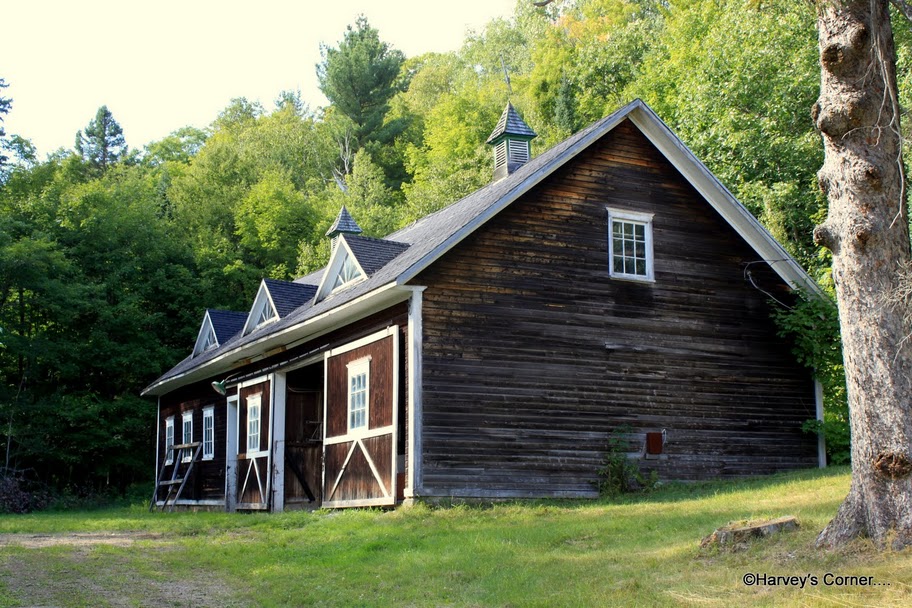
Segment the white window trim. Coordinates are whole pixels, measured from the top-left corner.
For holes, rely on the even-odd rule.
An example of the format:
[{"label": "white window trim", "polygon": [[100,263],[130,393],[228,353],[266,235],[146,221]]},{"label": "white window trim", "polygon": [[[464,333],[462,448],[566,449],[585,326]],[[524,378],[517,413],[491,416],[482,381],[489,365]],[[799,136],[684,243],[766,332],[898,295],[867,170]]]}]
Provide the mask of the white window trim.
[{"label": "white window trim", "polygon": [[[346,386],[347,402],[346,418],[347,422],[347,434],[351,436],[355,436],[367,434],[370,430],[370,388],[371,374],[370,365],[372,358],[368,356],[351,362],[346,365],[347,369],[347,382]],[[365,422],[363,426],[351,428],[352,402],[352,395],[351,388],[352,378],[361,374],[365,374],[365,406],[364,410]]]},{"label": "white window trim", "polygon": [[[655,282],[654,273],[653,229],[653,220],[654,214],[629,211],[608,207],[608,225],[607,236],[609,276],[614,279],[641,282]],[[617,221],[642,224],[644,228],[646,264],[646,276],[642,275],[614,272],[613,222]]]},{"label": "white window trim", "polygon": [[[210,460],[214,459],[215,449],[214,409],[214,406],[208,406],[203,409],[203,420],[202,431],[203,437],[202,456],[202,460]],[[207,445],[206,437],[207,427],[207,421],[210,421],[210,434],[211,438]]]},{"label": "white window trim", "polygon": [[[182,444],[192,443],[193,433],[193,411],[182,412]],[[181,461],[184,462],[189,462],[192,458],[192,450],[188,449],[182,450]],[[188,439],[186,430],[188,421],[190,428],[189,437]]]},{"label": "white window trim", "polygon": [[[265,281],[266,280],[262,280],[253,305],[244,326],[242,331],[242,335],[246,335],[259,328],[269,324],[278,320],[279,316],[275,305],[272,299]],[[272,315],[261,322],[258,322],[259,318],[263,313],[267,306],[271,307]]]},{"label": "white window trim", "polygon": [[[343,234],[338,237],[338,244],[333,251],[314,298],[315,303],[320,301],[329,295],[346,289],[367,279],[367,274],[355,255],[351,250]],[[347,255],[351,258],[360,273],[360,276],[338,287],[333,288],[336,278],[341,270]]]},{"label": "white window trim", "polygon": [[[262,420],[262,393],[258,393],[247,396],[245,400],[246,416],[245,449],[248,455],[256,454],[261,452],[260,447],[262,436],[263,427]],[[250,439],[251,435],[250,430],[251,416],[250,418],[251,405],[251,401],[255,401],[255,406],[257,410],[257,439],[256,444],[252,450]]]},{"label": "white window trim", "polygon": [[[219,346],[218,339],[208,311],[206,311],[194,348],[192,356],[196,356]],[[212,341],[208,340],[211,335]]]},{"label": "white window trim", "polygon": [[165,464],[169,465],[173,464],[173,458],[174,452],[168,448],[174,445],[174,416],[166,417],[165,424],[165,442],[166,460]]}]

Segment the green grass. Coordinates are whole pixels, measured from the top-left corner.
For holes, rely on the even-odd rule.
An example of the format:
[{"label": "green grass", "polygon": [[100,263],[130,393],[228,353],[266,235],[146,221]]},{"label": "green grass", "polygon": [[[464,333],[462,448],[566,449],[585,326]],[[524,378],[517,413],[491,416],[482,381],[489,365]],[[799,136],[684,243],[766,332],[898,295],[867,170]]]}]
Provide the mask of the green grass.
[{"label": "green grass", "polygon": [[[0,607],[35,604],[16,580],[31,573],[50,572],[59,589],[37,599],[60,606],[106,605],[385,606],[912,606],[912,552],[879,552],[863,541],[838,552],[815,551],[812,543],[848,490],[848,470],[813,471],[739,482],[665,487],[647,495],[626,497],[614,502],[545,502],[435,508],[419,506],[391,511],[349,511],[260,515],[197,513],[149,514],[139,507],[118,510],[0,517],[0,534],[46,534],[138,532],[162,535],[127,546],[58,546],[42,548],[0,547]],[[800,531],[758,541],[738,551],[704,550],[699,547],[700,538],[731,521],[763,519],[795,514],[801,522]],[[746,573],[817,576],[817,586],[746,586],[741,579]],[[827,573],[873,576],[878,586],[826,586],[822,577]],[[183,586],[184,596],[168,591],[175,582]],[[117,581],[131,579],[127,588]]]}]

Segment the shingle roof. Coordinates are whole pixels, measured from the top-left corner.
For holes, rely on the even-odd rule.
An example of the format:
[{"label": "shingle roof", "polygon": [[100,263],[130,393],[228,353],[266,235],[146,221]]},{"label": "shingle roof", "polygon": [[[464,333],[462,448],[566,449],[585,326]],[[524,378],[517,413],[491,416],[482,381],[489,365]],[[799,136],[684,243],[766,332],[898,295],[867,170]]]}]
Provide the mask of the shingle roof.
[{"label": "shingle roof", "polygon": [[357,223],[352,217],[344,205],[343,205],[333,224],[327,232],[326,236],[330,237],[340,233],[355,234],[361,234],[363,231]]},{"label": "shingle roof", "polygon": [[276,309],[276,312],[281,319],[287,316],[295,310],[305,304],[313,298],[316,292],[316,286],[272,279],[263,279],[265,283]]},{"label": "shingle roof", "polygon": [[512,104],[508,102],[494,130],[485,143],[492,143],[494,140],[503,135],[512,135],[530,139],[538,136],[522,119],[516,111]]},{"label": "shingle roof", "polygon": [[[371,241],[393,242],[408,246],[365,280],[332,294],[318,302],[309,301],[279,320],[192,359],[186,358],[144,390],[144,394],[163,394],[178,379],[193,372],[193,379],[203,374],[194,370],[214,363],[209,375],[221,373],[257,343],[290,330],[386,285],[407,283],[442,254],[542,180],[626,119],[631,120],[662,152],[710,203],[789,284],[816,291],[816,284],[756,220],[641,100],[635,100],[623,108],[586,128],[534,158],[510,175],[478,190],[462,199],[391,234],[384,239],[364,239]],[[325,269],[321,269],[293,282],[316,289]]]},{"label": "shingle roof", "polygon": [[391,261],[408,248],[409,244],[383,239],[379,239],[360,236],[348,235],[343,237],[363,270],[370,276]]},{"label": "shingle roof", "polygon": [[220,346],[225,343],[242,330],[247,318],[248,313],[235,311],[208,309],[207,311],[218,341]]}]

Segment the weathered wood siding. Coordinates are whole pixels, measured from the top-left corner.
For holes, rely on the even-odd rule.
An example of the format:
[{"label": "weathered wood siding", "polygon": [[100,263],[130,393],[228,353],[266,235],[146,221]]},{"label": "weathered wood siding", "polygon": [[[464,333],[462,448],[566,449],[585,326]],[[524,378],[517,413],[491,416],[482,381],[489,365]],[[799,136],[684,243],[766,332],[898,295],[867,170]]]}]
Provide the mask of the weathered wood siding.
[{"label": "weathered wood siding", "polygon": [[[802,423],[816,415],[812,375],[795,362],[788,343],[776,337],[767,296],[745,279],[748,269],[758,286],[782,299],[790,297],[784,283],[690,186],[630,122],[626,122],[510,206],[414,280],[429,287],[424,293],[423,406],[423,474],[425,495],[496,497],[593,495],[597,470],[610,433],[628,424],[639,441],[645,432],[667,430],[666,460],[642,460],[642,469],[656,469],[662,479],[695,479],[758,474],[816,465],[816,438],[799,430]],[[653,214],[655,283],[613,280],[608,275],[607,207]]]},{"label": "weathered wood siding", "polygon": [[[190,500],[224,500],[225,482],[225,437],[227,425],[226,399],[216,393],[208,382],[194,384],[162,397],[158,438],[158,454],[156,467],[160,467],[164,456],[165,420],[172,415],[175,421],[175,444],[182,443],[182,414],[187,411],[193,411],[193,429],[194,437],[190,440],[202,442],[203,435],[203,408],[213,407],[214,415],[214,459],[205,461],[201,460],[194,464],[193,471],[181,496],[181,501]],[[170,478],[171,466],[166,469],[166,475]],[[160,495],[162,499],[167,490],[162,490]]]}]

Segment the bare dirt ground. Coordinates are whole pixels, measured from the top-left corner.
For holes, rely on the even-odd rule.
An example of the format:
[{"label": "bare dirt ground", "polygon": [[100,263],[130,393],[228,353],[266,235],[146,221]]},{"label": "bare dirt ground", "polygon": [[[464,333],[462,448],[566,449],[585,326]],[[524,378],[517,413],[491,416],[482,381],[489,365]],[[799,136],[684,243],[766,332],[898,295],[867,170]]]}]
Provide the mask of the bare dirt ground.
[{"label": "bare dirt ground", "polygon": [[175,569],[172,561],[163,560],[166,553],[177,550],[175,539],[160,534],[119,532],[47,535],[35,534],[0,534],[0,606],[16,606],[36,608],[102,607],[239,607],[244,605],[224,582],[188,562],[187,568]]}]

